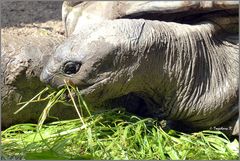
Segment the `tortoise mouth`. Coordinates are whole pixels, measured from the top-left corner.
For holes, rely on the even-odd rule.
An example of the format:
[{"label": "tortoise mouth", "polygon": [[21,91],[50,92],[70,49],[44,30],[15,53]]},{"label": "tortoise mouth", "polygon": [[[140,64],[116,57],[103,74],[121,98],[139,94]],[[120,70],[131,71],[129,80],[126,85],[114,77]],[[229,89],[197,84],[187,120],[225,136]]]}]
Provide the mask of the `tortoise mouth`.
[{"label": "tortoise mouth", "polygon": [[[76,87],[81,90],[84,89],[88,88],[94,85],[94,84],[89,83],[81,82],[81,84],[76,84],[70,81],[67,81],[72,83],[68,84],[69,85],[76,86],[74,87],[78,86]],[[60,84],[56,86],[58,90],[59,89],[64,88],[66,85],[67,84],[64,83]]]},{"label": "tortoise mouth", "polygon": [[195,11],[193,10],[192,12],[186,11],[170,13],[154,12],[148,11],[150,12],[142,12],[130,14],[122,17],[119,17],[119,19],[138,19],[153,20],[169,22],[174,22],[184,24],[190,24],[190,25],[198,23],[202,21],[210,20],[207,18],[211,18],[225,16],[223,17],[230,16],[228,17],[234,16],[238,16],[238,10],[234,9],[230,9],[228,10],[206,10],[198,11],[200,10]]}]

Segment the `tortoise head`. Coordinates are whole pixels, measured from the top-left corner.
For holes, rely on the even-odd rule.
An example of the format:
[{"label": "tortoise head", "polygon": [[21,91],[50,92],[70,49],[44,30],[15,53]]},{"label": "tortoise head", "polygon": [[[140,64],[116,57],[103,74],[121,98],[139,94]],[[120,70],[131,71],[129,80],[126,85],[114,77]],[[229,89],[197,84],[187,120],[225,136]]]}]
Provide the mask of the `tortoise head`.
[{"label": "tortoise head", "polygon": [[[50,84],[55,87],[60,87],[64,85],[64,80],[69,81],[76,85],[81,90],[83,95],[88,95],[88,97],[94,97],[94,100],[98,99],[102,99],[104,100],[124,94],[124,89],[122,85],[130,81],[132,75],[130,74],[137,68],[138,60],[138,56],[136,53],[134,45],[141,33],[141,28],[144,23],[143,19],[134,23],[130,20],[114,20],[117,22],[106,21],[97,27],[93,25],[83,32],[76,35],[73,35],[66,39],[64,43],[59,46],[44,68],[40,77],[41,81]],[[132,45],[128,47],[130,48],[126,48],[127,45]],[[133,30],[137,32],[128,32]]]}]

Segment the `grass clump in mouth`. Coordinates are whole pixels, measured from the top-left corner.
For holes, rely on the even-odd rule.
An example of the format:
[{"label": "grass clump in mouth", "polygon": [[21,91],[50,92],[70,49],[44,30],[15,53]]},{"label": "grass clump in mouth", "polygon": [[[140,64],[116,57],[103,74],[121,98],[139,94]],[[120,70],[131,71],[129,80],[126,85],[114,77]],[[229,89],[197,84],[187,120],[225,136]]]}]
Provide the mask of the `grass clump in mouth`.
[{"label": "grass clump in mouth", "polygon": [[[65,87],[58,91],[52,91],[47,97],[42,98],[43,93],[51,90],[47,87],[32,99],[24,104],[16,113],[27,106],[30,103],[41,101],[48,101],[48,102],[39,119],[38,124],[21,124],[15,125],[3,131],[1,135],[2,139],[2,159],[7,159],[11,158],[20,159],[37,159],[72,160],[93,159],[116,160],[131,160],[135,159],[140,160],[146,160],[150,159],[157,160],[180,160],[191,159],[195,160],[200,159],[215,160],[238,159],[239,145],[238,140],[231,141],[222,133],[218,131],[205,131],[189,134],[187,134],[171,130],[167,132],[162,129],[158,121],[151,118],[140,118],[128,113],[123,108],[117,108],[99,113],[91,114],[90,110],[80,94],[78,88],[66,83]],[[44,124],[50,110],[56,102],[60,102],[75,108],[79,118],[77,119],[60,121]],[[67,90],[69,94],[71,102],[67,102],[64,98],[64,94]],[[87,113],[87,116],[82,116],[83,112]],[[76,97],[73,97],[72,93],[75,93]]]}]

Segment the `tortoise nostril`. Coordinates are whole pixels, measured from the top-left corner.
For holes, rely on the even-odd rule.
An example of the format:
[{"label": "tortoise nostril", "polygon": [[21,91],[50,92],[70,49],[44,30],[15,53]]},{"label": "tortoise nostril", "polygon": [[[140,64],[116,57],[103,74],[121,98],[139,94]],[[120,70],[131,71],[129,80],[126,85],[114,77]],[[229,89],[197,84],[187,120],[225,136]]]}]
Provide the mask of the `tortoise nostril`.
[{"label": "tortoise nostril", "polygon": [[81,66],[81,63],[80,62],[72,61],[68,61],[70,62],[66,62],[63,67],[63,72],[66,74],[70,74],[68,75],[73,74],[74,74],[78,72]]}]

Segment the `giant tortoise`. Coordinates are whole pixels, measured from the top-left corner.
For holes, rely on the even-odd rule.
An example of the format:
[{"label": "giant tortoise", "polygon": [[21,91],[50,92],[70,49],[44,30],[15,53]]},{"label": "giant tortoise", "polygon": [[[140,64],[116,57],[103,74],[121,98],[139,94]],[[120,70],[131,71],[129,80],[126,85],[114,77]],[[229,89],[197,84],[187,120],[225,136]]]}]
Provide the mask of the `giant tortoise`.
[{"label": "giant tortoise", "polygon": [[58,47],[44,68],[40,77],[42,81],[56,87],[62,87],[65,80],[72,82],[79,88],[86,101],[94,106],[100,106],[108,102],[114,103],[119,102],[129,110],[145,116],[169,120],[175,124],[200,129],[217,128],[234,135],[238,134],[238,116],[239,112],[238,105],[239,63],[238,30],[238,2],[234,1],[141,1],[117,1],[99,2],[64,2],[63,17],[68,38]]},{"label": "giant tortoise", "polygon": [[[103,1],[86,2],[78,1],[65,1],[62,8],[62,17],[67,38],[58,48],[45,67],[41,75],[41,80],[54,86],[62,86],[64,79],[70,80],[78,86],[85,98],[90,104],[98,106],[106,102],[124,106],[129,110],[138,114],[163,119],[172,120],[176,123],[185,124],[191,128],[206,129],[213,127],[221,127],[234,134],[238,134],[238,124],[235,125],[238,115],[238,24],[238,1],[205,1],[201,2],[193,1],[111,1],[107,2]],[[55,47],[50,47],[56,39],[48,37],[44,46],[34,42],[29,49],[27,44],[21,43],[25,48],[24,55],[32,55],[34,48],[38,50],[37,54],[50,55]],[[40,62],[39,66],[27,65],[23,67],[23,73],[27,71],[29,67],[33,67],[37,74],[33,74],[35,79],[39,76],[38,72],[46,62],[42,56],[37,56],[34,62]],[[4,70],[4,81],[9,77],[18,89],[29,88],[29,84],[25,87],[17,83],[16,79],[21,77],[11,76],[12,70]],[[24,77],[33,77],[26,73],[20,78],[24,83]],[[7,58],[10,51],[4,49]],[[27,38],[23,42],[32,40]],[[13,41],[8,39],[7,44]],[[19,60],[18,56],[13,59]],[[3,87],[7,86],[5,81]],[[2,60],[2,64],[7,63]]]}]

